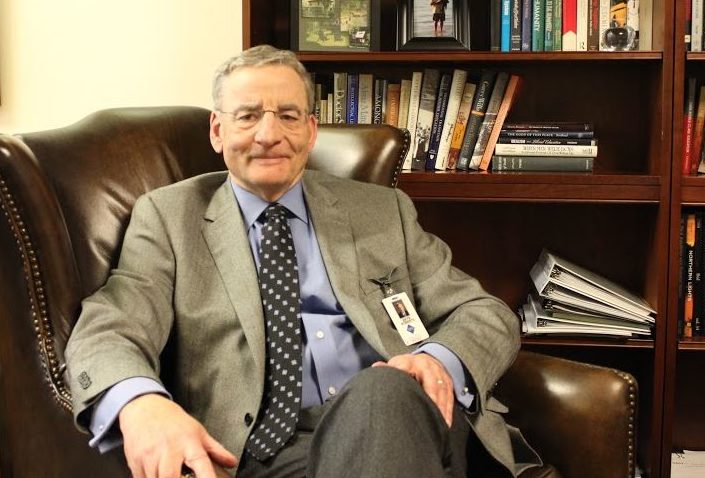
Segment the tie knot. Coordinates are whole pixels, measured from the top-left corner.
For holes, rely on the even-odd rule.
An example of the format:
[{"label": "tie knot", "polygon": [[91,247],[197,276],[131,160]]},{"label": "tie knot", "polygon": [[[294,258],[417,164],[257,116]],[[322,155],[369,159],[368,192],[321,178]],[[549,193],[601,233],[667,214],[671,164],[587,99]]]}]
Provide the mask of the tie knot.
[{"label": "tie knot", "polygon": [[268,221],[274,219],[285,219],[286,217],[287,209],[282,205],[278,203],[273,203],[268,206],[265,210],[265,216]]}]

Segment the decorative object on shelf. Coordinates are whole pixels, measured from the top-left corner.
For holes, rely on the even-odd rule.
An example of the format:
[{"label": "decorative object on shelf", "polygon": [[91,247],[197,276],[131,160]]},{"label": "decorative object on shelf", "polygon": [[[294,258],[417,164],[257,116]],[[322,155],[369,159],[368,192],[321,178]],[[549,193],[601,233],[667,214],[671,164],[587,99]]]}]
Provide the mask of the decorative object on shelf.
[{"label": "decorative object on shelf", "polygon": [[398,4],[397,19],[398,27],[397,50],[470,50],[470,15],[468,2],[461,0],[400,0]]},{"label": "decorative object on shelf", "polygon": [[358,51],[379,51],[379,0],[291,0],[291,48],[295,51],[322,51],[335,52]]}]

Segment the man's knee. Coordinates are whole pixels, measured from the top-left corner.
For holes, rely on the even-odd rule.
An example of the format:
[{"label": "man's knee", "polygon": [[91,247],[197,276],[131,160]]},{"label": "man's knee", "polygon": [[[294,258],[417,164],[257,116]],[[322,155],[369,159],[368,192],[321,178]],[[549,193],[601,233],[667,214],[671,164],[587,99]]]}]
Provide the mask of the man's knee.
[{"label": "man's knee", "polygon": [[381,399],[391,399],[398,400],[400,396],[424,393],[419,383],[409,374],[394,367],[383,366],[381,367],[370,367],[361,371],[349,382],[348,387],[351,392],[367,392]]}]

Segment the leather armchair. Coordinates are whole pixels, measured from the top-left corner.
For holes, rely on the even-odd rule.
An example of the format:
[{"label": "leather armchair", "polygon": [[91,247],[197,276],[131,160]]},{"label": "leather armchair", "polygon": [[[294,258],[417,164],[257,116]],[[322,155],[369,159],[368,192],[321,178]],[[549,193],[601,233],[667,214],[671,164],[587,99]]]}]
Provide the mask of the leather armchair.
[{"label": "leather armchair", "polygon": [[[103,284],[116,261],[134,200],[149,190],[202,173],[225,169],[221,157],[213,152],[208,139],[208,110],[190,107],[116,109],[98,112],[66,128],[18,136],[0,136],[0,334],[0,477],[123,477],[130,476],[120,449],[103,456],[88,448],[87,437],[73,429],[70,394],[64,381],[64,348],[79,313],[80,301]],[[507,421],[519,426],[550,466],[528,470],[521,477],[630,477],[634,471],[636,383],[632,377],[621,372],[521,351],[519,359],[497,387],[496,394],[512,409]],[[402,159],[409,145],[408,133],[397,128],[369,126],[323,126],[308,166],[335,174],[392,186],[396,185]],[[335,162],[323,160],[333,155]]]}]

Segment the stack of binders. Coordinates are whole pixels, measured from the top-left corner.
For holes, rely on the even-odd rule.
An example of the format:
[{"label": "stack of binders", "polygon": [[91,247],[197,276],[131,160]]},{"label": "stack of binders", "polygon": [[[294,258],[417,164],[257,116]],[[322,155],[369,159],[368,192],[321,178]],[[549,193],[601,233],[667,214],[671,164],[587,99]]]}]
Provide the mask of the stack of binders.
[{"label": "stack of binders", "polygon": [[527,302],[519,309],[523,332],[528,335],[543,334],[630,337],[649,338],[652,334],[656,312],[645,300],[603,277],[543,250],[539,258],[530,271],[533,288],[528,297]]}]

